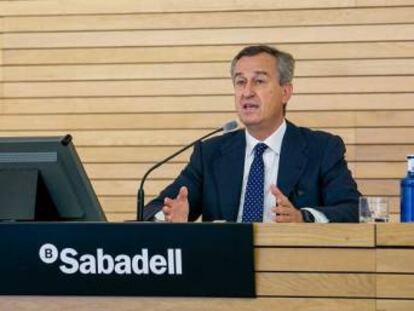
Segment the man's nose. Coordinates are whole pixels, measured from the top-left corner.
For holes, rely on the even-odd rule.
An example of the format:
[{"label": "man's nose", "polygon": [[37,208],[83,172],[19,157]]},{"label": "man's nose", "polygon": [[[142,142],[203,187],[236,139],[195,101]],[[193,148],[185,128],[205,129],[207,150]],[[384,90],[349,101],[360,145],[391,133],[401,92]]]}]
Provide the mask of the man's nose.
[{"label": "man's nose", "polygon": [[255,95],[254,87],[252,83],[251,82],[247,82],[245,85],[244,89],[243,90],[243,95],[246,99],[247,98],[251,97]]}]

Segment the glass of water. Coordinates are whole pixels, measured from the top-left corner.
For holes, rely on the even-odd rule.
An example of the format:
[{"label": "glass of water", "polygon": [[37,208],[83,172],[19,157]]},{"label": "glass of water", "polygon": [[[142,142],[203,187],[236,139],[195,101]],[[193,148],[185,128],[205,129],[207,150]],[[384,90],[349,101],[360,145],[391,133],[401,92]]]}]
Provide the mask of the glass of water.
[{"label": "glass of water", "polygon": [[388,198],[384,197],[375,197],[361,196],[359,199],[359,222],[364,223],[380,223],[389,222],[390,217],[389,216],[389,202]]}]

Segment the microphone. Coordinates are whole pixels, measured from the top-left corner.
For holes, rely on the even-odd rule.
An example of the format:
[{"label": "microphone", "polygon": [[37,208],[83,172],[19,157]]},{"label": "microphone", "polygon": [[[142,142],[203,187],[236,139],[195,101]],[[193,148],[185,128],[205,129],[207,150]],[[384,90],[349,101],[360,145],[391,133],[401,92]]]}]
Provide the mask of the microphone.
[{"label": "microphone", "polygon": [[222,126],[196,140],[180,149],[173,154],[161,161],[152,166],[144,175],[141,181],[137,196],[137,214],[136,221],[143,221],[144,201],[145,197],[144,190],[143,186],[146,179],[151,172],[162,165],[175,157],[202,140],[207,138],[217,133],[222,131],[225,133],[235,130],[238,126],[237,122],[233,120],[226,123]]}]

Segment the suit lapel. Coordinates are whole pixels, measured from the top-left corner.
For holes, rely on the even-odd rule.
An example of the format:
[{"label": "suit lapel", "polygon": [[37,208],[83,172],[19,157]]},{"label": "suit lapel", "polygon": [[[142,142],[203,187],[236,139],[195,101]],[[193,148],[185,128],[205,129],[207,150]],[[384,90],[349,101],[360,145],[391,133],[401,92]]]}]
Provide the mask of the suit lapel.
[{"label": "suit lapel", "polygon": [[238,131],[233,139],[232,139],[226,144],[221,147],[219,156],[218,157],[214,164],[214,172],[217,184],[218,185],[219,201],[220,206],[224,219],[228,220],[235,221],[237,217],[241,191],[244,167],[245,149],[245,144],[246,146],[244,131]]},{"label": "suit lapel", "polygon": [[305,152],[306,146],[306,142],[299,129],[291,123],[287,121],[287,127],[285,135],[283,139],[281,150],[279,168],[277,185],[285,196],[289,197],[304,169],[308,160]]}]

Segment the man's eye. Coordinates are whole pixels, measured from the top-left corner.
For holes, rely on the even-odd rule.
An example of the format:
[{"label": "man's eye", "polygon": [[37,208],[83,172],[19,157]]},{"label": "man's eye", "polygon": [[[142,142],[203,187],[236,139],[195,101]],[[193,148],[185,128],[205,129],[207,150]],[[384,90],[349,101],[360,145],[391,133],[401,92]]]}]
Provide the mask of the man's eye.
[{"label": "man's eye", "polygon": [[262,79],[259,79],[255,80],[255,83],[258,84],[264,84],[265,82],[266,81]]},{"label": "man's eye", "polygon": [[243,80],[236,80],[235,83],[236,86],[243,86],[245,83],[245,81]]}]

